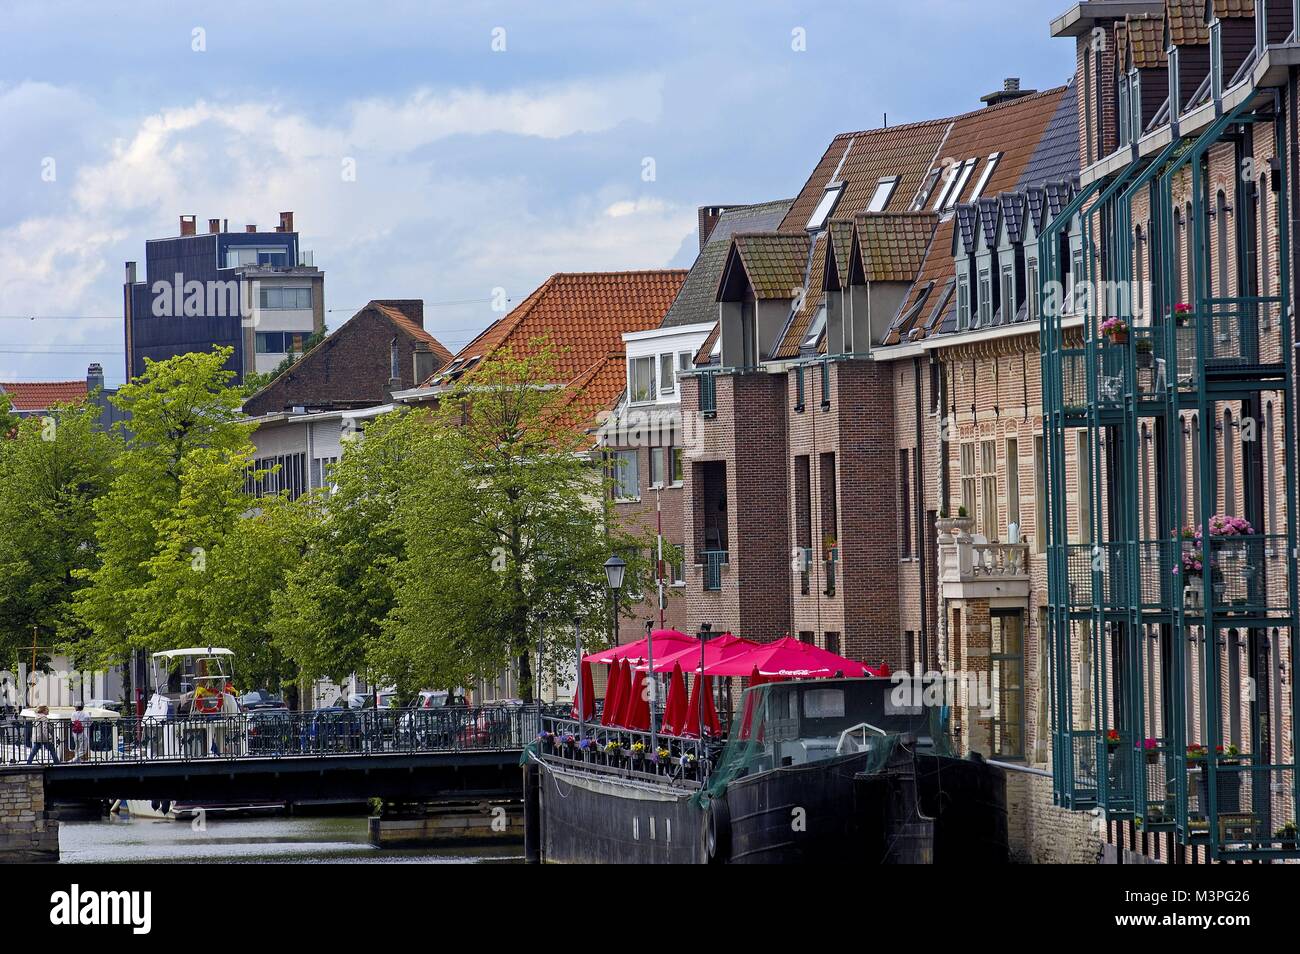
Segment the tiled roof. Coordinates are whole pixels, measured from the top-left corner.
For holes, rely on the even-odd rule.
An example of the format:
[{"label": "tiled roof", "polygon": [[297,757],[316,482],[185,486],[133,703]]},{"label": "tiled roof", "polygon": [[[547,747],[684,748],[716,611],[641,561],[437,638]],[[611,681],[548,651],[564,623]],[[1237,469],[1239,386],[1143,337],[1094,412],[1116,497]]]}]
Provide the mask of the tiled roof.
[{"label": "tiled roof", "polygon": [[975,205],[968,204],[958,205],[955,211],[955,222],[956,234],[960,237],[964,251],[968,254],[972,254],[976,248],[978,220],[978,211]]},{"label": "tiled roof", "polygon": [[1128,34],[1134,68],[1138,69],[1165,68],[1168,64],[1167,54],[1164,48],[1164,17],[1157,15],[1144,14],[1128,17]]},{"label": "tiled roof", "polygon": [[756,298],[761,300],[797,298],[801,288],[806,288],[805,280],[810,240],[806,233],[756,233],[733,235],[733,247],[743,266]]},{"label": "tiled roof", "polygon": [[996,247],[997,239],[998,218],[1000,210],[999,198],[988,196],[978,199],[978,215],[984,238],[985,246],[990,248]]},{"label": "tiled roof", "polygon": [[1256,14],[1254,0],[1213,0],[1214,15],[1219,18],[1242,17],[1252,17]]},{"label": "tiled roof", "polygon": [[848,281],[849,256],[852,249],[854,226],[853,220],[836,218],[831,220],[826,224],[830,239],[830,246],[834,253],[836,270],[842,285]]},{"label": "tiled roof", "polygon": [[46,410],[55,405],[76,403],[84,400],[87,396],[87,382],[83,379],[70,381],[30,382],[0,382],[0,391],[10,396],[12,409],[17,412],[27,413]]},{"label": "tiled roof", "polygon": [[1048,181],[1078,178],[1080,167],[1079,126],[1077,97],[1078,93],[1077,83],[1072,81],[1061,98],[1055,114],[1042,135],[1034,152],[1017,185],[1018,191]]},{"label": "tiled roof", "polygon": [[1178,46],[1195,45],[1205,45],[1209,43],[1209,30],[1205,20],[1205,0],[1166,0],[1165,14],[1172,42]]},{"label": "tiled roof", "polygon": [[[518,354],[528,353],[539,339],[547,338],[556,351],[557,371],[561,381],[572,381],[608,355],[623,352],[622,334],[657,328],[687,276],[685,270],[649,270],[599,273],[558,273],[552,276],[507,315],[490,325],[455,356],[463,361],[477,356],[482,360],[501,347],[509,346]],[[438,382],[441,371],[424,383],[426,387]]]},{"label": "tiled roof", "polygon": [[1120,72],[1125,72],[1125,66],[1123,60],[1127,47],[1128,28],[1126,20],[1119,20],[1114,25],[1113,30],[1114,48],[1117,52],[1115,59],[1115,69]]},{"label": "tiled roof", "polygon": [[615,406],[626,387],[627,375],[626,355],[621,351],[600,358],[588,368],[571,380],[565,383],[563,393],[557,397],[553,409],[564,411],[576,427],[586,427],[592,424],[599,413]]},{"label": "tiled roof", "polygon": [[1009,240],[1014,243],[1022,242],[1024,218],[1025,195],[1017,193],[1004,193],[999,197],[1001,218],[1006,227]]},{"label": "tiled roof", "polygon": [[[958,117],[943,148],[945,156],[985,156],[998,152],[1003,153],[1000,162],[984,188],[984,196],[990,196],[1025,188],[1024,176],[1038,153],[1038,147],[1058,116],[1061,103],[1072,90],[1066,85]],[[954,216],[940,224],[915,284],[900,310],[900,315],[913,315],[908,322],[897,322],[885,340],[887,344],[903,340],[914,330],[923,333],[930,317],[929,299],[920,307],[922,297],[946,286],[953,276],[953,230],[960,216]],[[937,318],[934,331],[941,330],[952,307],[950,298]]]},{"label": "tiled roof", "polygon": [[1026,202],[1029,218],[1034,222],[1036,231],[1041,230],[1043,221],[1042,215],[1046,202],[1046,194],[1043,186],[1031,186],[1025,190]]},{"label": "tiled roof", "polygon": [[867,281],[898,282],[912,282],[921,269],[939,221],[939,214],[930,212],[872,213],[855,216],[854,223],[863,270]]},{"label": "tiled roof", "polygon": [[452,356],[451,352],[431,334],[410,318],[395,308],[381,303],[372,303],[372,307],[391,321],[412,339],[427,344],[437,360],[437,366],[441,367],[451,360]]},{"label": "tiled roof", "polygon": [[737,232],[760,232],[775,231],[787,213],[793,200],[787,199],[776,201],[728,208],[719,218],[671,305],[663,319],[662,326],[668,327],[715,321],[718,315],[716,289],[730,246],[730,237]]}]

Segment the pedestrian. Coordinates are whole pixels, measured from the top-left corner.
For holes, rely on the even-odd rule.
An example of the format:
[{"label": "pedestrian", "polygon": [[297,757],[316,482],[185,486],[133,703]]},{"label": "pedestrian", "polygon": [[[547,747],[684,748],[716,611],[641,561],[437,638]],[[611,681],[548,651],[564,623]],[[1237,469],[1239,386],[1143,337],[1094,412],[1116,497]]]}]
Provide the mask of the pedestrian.
[{"label": "pedestrian", "polygon": [[84,703],[78,702],[75,706],[70,725],[72,736],[74,753],[69,762],[76,762],[87,760],[89,756],[89,741],[91,724],[89,715],[84,712]]},{"label": "pedestrian", "polygon": [[58,753],[53,742],[52,729],[49,720],[49,713],[48,706],[42,705],[37,708],[35,718],[31,725],[31,749],[26,764],[32,764],[38,750],[47,750],[56,765],[59,761]]}]

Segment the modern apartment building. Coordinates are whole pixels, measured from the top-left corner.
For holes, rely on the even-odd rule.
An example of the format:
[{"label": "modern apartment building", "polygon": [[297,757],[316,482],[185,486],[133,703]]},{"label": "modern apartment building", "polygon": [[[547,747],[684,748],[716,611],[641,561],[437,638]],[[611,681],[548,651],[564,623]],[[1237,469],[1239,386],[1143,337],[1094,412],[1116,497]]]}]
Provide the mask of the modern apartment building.
[{"label": "modern apartment building", "polygon": [[228,366],[240,376],[272,371],[291,353],[300,354],[308,338],[324,329],[323,273],[313,265],[313,253],[301,249],[291,212],[282,212],[274,231],[260,231],[254,223],[232,233],[226,220],[209,218],[207,232],[199,234],[195,215],[180,215],[180,235],[146,242],[144,278],[140,280],[136,262],[127,262],[123,296],[127,379],[143,372],[145,359],[161,360],[179,354],[225,345],[234,349]]}]

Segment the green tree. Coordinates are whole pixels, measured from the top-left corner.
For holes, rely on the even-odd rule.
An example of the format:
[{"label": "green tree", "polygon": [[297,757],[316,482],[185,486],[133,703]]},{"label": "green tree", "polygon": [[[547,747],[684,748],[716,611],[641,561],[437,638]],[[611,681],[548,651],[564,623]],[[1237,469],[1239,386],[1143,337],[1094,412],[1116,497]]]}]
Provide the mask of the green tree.
[{"label": "green tree", "polygon": [[[48,647],[60,639],[75,643],[86,634],[83,625],[72,611],[73,599],[81,585],[76,575],[97,567],[94,525],[96,500],[107,491],[120,441],[97,429],[98,407],[84,403],[53,408],[48,415],[12,421],[9,439],[0,439],[0,643],[6,660],[12,659],[15,648],[30,647],[35,632],[38,644]],[[4,416],[8,399],[0,399],[0,417]]]},{"label": "green tree", "polygon": [[[111,487],[95,504],[95,535],[101,559],[96,567],[77,573],[86,583],[76,597],[76,614],[89,633],[84,648],[94,662],[114,662],[130,649],[162,649],[178,631],[165,617],[168,607],[149,604],[163,591],[151,575],[163,570],[178,532],[175,521],[194,514],[205,480],[193,471],[216,468],[213,480],[229,477],[234,460],[248,453],[252,425],[240,416],[240,391],[230,385],[234,374],[224,368],[232,349],[219,347],[210,352],[185,354],[158,362],[146,360],[146,372],[117,391],[112,403],[130,414],[130,440],[115,460]],[[185,512],[179,510],[187,481],[191,484]],[[191,592],[186,589],[173,591],[178,600]]]},{"label": "green tree", "polygon": [[327,677],[339,682],[350,673],[368,671],[367,652],[381,638],[382,626],[394,603],[394,572],[405,551],[402,528],[394,519],[395,508],[407,478],[406,426],[401,414],[389,414],[369,422],[363,435],[345,435],[345,451],[329,471],[333,490],[320,492],[298,502],[304,553],[288,572],[283,590],[275,595],[271,629],[279,650],[295,661],[307,678]]},{"label": "green tree", "polygon": [[574,620],[590,633],[608,632],[609,614],[603,564],[613,551],[622,554],[629,564],[626,586],[634,590],[648,583],[650,539],[615,528],[603,474],[589,456],[588,409],[574,403],[574,393],[544,383],[557,380],[554,351],[542,341],[530,355],[498,354],[444,397],[437,412],[411,415],[401,424],[407,456],[395,517],[405,542],[406,554],[396,567],[396,603],[374,657],[385,674],[435,686],[454,686],[516,666],[523,698],[533,697],[532,657],[540,643],[543,659],[569,658]]}]

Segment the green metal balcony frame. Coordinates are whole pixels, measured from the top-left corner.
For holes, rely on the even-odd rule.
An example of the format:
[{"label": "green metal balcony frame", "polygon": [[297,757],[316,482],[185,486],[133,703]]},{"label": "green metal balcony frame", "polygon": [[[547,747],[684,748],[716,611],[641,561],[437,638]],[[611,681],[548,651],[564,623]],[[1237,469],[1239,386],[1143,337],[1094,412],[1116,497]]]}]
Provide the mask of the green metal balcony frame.
[{"label": "green metal balcony frame", "polygon": [[[1238,111],[1220,118],[1196,140],[1176,140],[1146,165],[1132,164],[1108,184],[1092,183],[1055,218],[1040,237],[1040,326],[1048,497],[1049,666],[1055,801],[1074,810],[1101,809],[1108,818],[1129,818],[1148,831],[1173,830],[1183,844],[1204,844],[1211,857],[1256,858],[1295,857],[1298,847],[1272,835],[1280,779],[1290,795],[1278,818],[1295,822],[1300,801],[1295,764],[1250,753],[1246,764],[1214,755],[1223,737],[1219,635],[1231,629],[1250,633],[1267,628],[1287,633],[1292,660],[1297,659],[1295,560],[1286,560],[1285,598],[1269,596],[1263,553],[1276,544],[1296,553],[1289,232],[1289,197],[1283,169],[1279,203],[1272,208],[1279,227],[1280,296],[1211,297],[1204,157],[1235,126],[1273,119],[1276,155],[1284,155],[1286,122],[1276,97],[1271,113]],[[1185,606],[1181,577],[1184,462],[1180,411],[1196,409],[1207,426],[1216,402],[1252,399],[1276,391],[1284,429],[1287,533],[1280,538],[1239,538],[1230,545],[1243,556],[1216,562],[1208,526],[1218,483],[1202,479],[1199,504],[1206,555],[1222,580],[1217,588],[1206,571],[1197,605]],[[1193,182],[1194,305],[1191,332],[1175,317],[1173,179],[1190,165]],[[1119,288],[1117,297],[1088,295],[1082,301],[1083,346],[1065,349],[1061,310],[1049,307],[1048,290],[1064,278],[1063,237],[1077,220],[1083,272],[1074,279],[1086,289]],[[1065,505],[1065,446],[1069,432],[1084,433],[1091,474],[1089,543],[1069,543]],[[1153,283],[1148,327],[1134,328],[1132,204],[1144,188],[1150,197],[1152,227],[1147,238]],[[1144,539],[1139,498],[1142,419],[1151,418],[1157,466],[1163,473],[1158,539]],[[1201,632],[1201,694],[1208,759],[1188,758],[1184,643]],[[1161,729],[1147,749],[1147,692],[1155,693],[1155,673],[1145,672],[1150,627],[1161,631]],[[1085,642],[1089,661],[1086,719],[1077,727],[1072,648]],[[1246,214],[1237,214],[1233,239],[1239,277],[1257,267]],[[1271,363],[1260,359],[1258,315],[1280,311],[1279,342]],[[1103,309],[1129,323],[1128,342],[1104,342],[1099,327]],[[1206,426],[1197,449],[1201,474],[1216,475],[1214,428]],[[1199,821],[1189,815],[1190,772],[1199,778]],[[1240,790],[1249,782],[1251,812],[1241,811]],[[1252,737],[1259,738],[1260,720],[1252,702]],[[1147,355],[1144,378],[1138,376],[1138,353]],[[1297,701],[1293,693],[1291,719],[1295,726]]]}]

